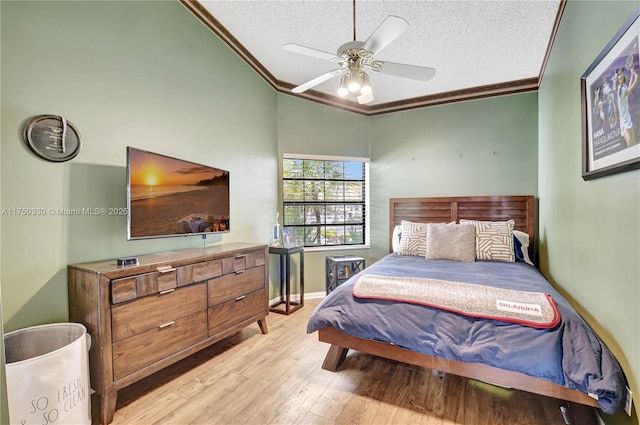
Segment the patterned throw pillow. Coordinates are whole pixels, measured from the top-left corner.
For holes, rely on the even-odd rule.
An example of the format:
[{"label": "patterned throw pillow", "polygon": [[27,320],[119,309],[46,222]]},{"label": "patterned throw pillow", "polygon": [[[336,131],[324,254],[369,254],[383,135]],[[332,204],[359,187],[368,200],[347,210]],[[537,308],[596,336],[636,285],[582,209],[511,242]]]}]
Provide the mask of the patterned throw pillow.
[{"label": "patterned throw pillow", "polygon": [[398,250],[398,254],[406,256],[418,256],[425,257],[426,253],[427,225],[426,223],[418,223],[402,220],[401,225],[402,230]]},{"label": "patterned throw pillow", "polygon": [[510,262],[515,262],[513,242],[513,236],[514,220],[510,220],[503,222],[496,222],[469,220],[461,219],[459,224],[473,224],[476,228],[476,260],[494,260]]}]

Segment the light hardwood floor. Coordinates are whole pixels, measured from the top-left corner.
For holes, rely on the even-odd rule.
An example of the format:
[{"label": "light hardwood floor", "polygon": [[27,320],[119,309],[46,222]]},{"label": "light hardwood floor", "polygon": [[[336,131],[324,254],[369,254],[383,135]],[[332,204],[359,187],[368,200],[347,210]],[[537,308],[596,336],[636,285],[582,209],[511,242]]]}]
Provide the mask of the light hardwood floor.
[{"label": "light hardwood floor", "polygon": [[267,318],[269,333],[262,336],[257,324],[187,359],[119,392],[113,425],[156,424],[401,424],[447,425],[452,424],[493,425],[564,425],[555,400],[518,391],[500,388],[450,375],[441,377],[433,371],[382,359],[351,351],[338,373],[320,369],[329,345],[317,341],[317,334],[306,334],[306,322],[319,300],[308,300],[304,308],[288,316],[271,313]]}]

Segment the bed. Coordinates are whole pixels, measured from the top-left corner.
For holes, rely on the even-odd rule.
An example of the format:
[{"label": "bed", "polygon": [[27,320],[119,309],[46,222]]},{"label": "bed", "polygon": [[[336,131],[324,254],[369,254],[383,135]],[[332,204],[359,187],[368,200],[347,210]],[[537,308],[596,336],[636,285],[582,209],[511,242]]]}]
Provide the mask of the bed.
[{"label": "bed", "polygon": [[[579,315],[530,262],[534,257],[535,205],[533,196],[493,196],[489,197],[404,198],[390,199],[389,222],[390,254],[341,285],[320,303],[309,320],[307,332],[318,332],[319,341],[331,344],[323,364],[324,369],[337,371],[350,349],[443,372],[554,398],[558,400],[566,422],[577,424],[593,423],[593,408],[599,408],[608,413],[617,413],[623,410],[626,380],[618,362]],[[546,294],[559,316],[547,325],[529,325],[512,320],[484,316],[400,296],[400,300],[377,293],[360,294],[365,283],[376,279],[381,282],[415,281],[421,283],[481,286],[490,290],[520,291]],[[488,223],[509,223],[509,231],[519,235],[513,241],[513,261],[498,261],[491,257],[481,261],[454,261],[433,255],[437,250],[436,232],[467,229],[474,225],[476,239],[481,232],[481,225]],[[429,226],[427,260],[424,253],[407,255],[406,240],[403,255],[393,252],[398,242],[398,226],[403,224],[406,237],[407,226],[420,223]],[[475,257],[486,254],[477,250],[485,240],[474,239]],[[458,223],[468,225],[446,227]]]}]

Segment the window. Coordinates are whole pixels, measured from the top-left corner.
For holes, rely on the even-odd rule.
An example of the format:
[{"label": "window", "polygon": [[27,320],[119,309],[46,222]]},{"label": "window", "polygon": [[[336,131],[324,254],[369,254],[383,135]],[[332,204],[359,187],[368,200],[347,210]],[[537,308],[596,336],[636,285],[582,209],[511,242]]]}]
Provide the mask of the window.
[{"label": "window", "polygon": [[338,158],[285,155],[282,162],[283,178],[283,227],[294,227],[297,244],[307,247],[318,247],[368,244],[367,218],[368,210],[368,160],[361,158]]}]

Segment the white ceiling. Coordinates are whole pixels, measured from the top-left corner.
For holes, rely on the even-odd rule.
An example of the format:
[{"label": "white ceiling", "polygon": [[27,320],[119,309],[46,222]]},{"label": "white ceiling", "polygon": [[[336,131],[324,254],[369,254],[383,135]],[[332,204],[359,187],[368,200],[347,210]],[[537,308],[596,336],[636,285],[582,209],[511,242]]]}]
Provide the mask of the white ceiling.
[{"label": "white ceiling", "polygon": [[[410,25],[406,31],[377,55],[375,59],[436,68],[436,76],[427,83],[370,72],[375,100],[366,106],[358,105],[354,98],[346,104],[336,93],[340,78],[334,78],[302,94],[303,97],[365,113],[377,113],[456,100],[537,89],[564,4],[564,0],[436,1],[422,0],[396,1],[357,0],[355,21],[357,40],[364,41],[388,15],[403,17]],[[211,28],[279,91],[288,92],[292,88],[338,67],[334,63],[281,50],[284,43],[294,43],[335,54],[339,46],[353,39],[353,0],[323,0],[195,1],[183,0],[183,4]]]}]

